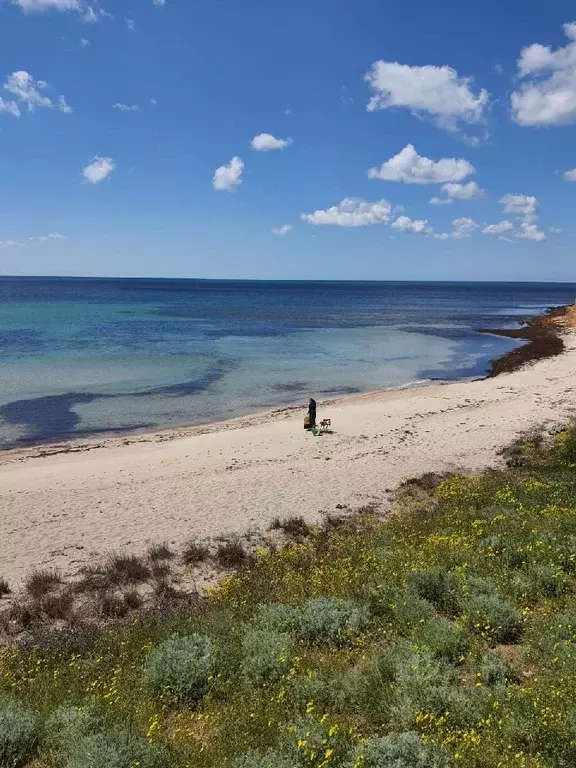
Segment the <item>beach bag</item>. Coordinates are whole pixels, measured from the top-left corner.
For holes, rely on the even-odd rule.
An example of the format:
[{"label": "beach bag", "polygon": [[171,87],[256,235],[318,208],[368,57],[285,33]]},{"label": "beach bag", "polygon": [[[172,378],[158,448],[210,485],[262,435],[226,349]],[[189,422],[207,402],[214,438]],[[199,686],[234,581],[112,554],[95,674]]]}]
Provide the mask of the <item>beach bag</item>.
[{"label": "beach bag", "polygon": [[311,427],[310,420],[310,416],[308,415],[306,415],[304,419],[304,428],[305,430],[309,430]]}]

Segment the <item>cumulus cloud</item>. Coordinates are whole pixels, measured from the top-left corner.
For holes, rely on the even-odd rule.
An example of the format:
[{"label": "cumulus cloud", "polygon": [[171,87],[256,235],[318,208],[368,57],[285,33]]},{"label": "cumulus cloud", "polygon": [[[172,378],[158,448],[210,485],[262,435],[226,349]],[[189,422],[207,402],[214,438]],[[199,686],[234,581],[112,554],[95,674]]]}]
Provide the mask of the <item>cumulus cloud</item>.
[{"label": "cumulus cloud", "polygon": [[38,108],[51,108],[55,106],[61,111],[67,113],[72,112],[72,108],[67,104],[64,97],[60,96],[55,104],[52,99],[42,93],[49,87],[45,81],[35,79],[27,72],[22,70],[14,72],[8,76],[2,88],[14,97],[9,101],[0,97],[0,111],[5,111],[17,117],[21,115],[22,109],[31,112]]},{"label": "cumulus cloud", "polygon": [[411,232],[415,234],[429,234],[432,232],[432,228],[428,226],[427,220],[413,220],[403,214],[393,221],[391,227],[406,232]]},{"label": "cumulus cloud", "polygon": [[129,31],[135,31],[135,23],[133,19],[129,18],[125,18],[125,23]]},{"label": "cumulus cloud", "polygon": [[496,224],[486,225],[482,230],[482,234],[487,235],[499,236],[514,230],[514,226],[512,222],[508,220],[504,220]]},{"label": "cumulus cloud", "polygon": [[456,200],[470,200],[485,197],[486,193],[475,181],[471,181],[465,184],[457,183],[447,183],[442,186],[442,191],[446,194],[446,198],[433,197],[430,201],[431,204],[450,204]]},{"label": "cumulus cloud", "polygon": [[243,161],[239,157],[235,156],[228,165],[224,165],[216,169],[213,178],[213,186],[215,190],[222,191],[231,191],[242,182],[242,174],[245,166]]},{"label": "cumulus cloud", "polygon": [[91,41],[85,38],[81,38],[80,41],[80,46],[84,48],[91,47]]},{"label": "cumulus cloud", "polygon": [[523,49],[518,60],[518,77],[524,81],[520,88],[511,94],[511,103],[514,120],[522,126],[547,126],[571,124],[576,122],[576,22],[564,24],[564,32],[570,41],[567,45],[556,50],[538,43],[533,44]]},{"label": "cumulus cloud", "polygon": [[538,201],[536,197],[519,194],[514,194],[508,193],[499,200],[504,205],[503,212],[523,217],[529,223],[537,217],[539,205]]},{"label": "cumulus cloud", "polygon": [[258,151],[267,151],[284,149],[292,144],[293,142],[292,138],[283,139],[279,139],[268,133],[262,133],[257,135],[252,139],[251,144],[252,148]]},{"label": "cumulus cloud", "polygon": [[19,241],[4,240],[0,240],[0,249],[16,248],[23,247],[24,247],[24,243],[18,242]]},{"label": "cumulus cloud", "polygon": [[419,155],[413,145],[409,144],[396,155],[388,160],[379,168],[373,168],[369,170],[368,175],[370,179],[376,179],[413,184],[420,184],[458,182],[475,172],[474,166],[464,159],[450,158],[443,158],[437,161]]},{"label": "cumulus cloud", "polygon": [[140,105],[129,105],[122,103],[114,103],[113,108],[125,113],[132,112],[140,112]]},{"label": "cumulus cloud", "polygon": [[276,227],[271,230],[273,234],[280,236],[284,236],[288,234],[292,229],[292,225],[286,224],[279,227]]},{"label": "cumulus cloud", "polygon": [[514,235],[519,238],[533,240],[539,242],[545,241],[547,238],[546,234],[538,229],[538,225],[524,221],[520,225],[520,230]]},{"label": "cumulus cloud", "polygon": [[153,0],[153,4],[159,6],[165,6],[166,2],[166,0]]},{"label": "cumulus cloud", "polygon": [[447,66],[413,66],[403,65],[397,62],[375,61],[365,78],[374,92],[367,107],[370,112],[398,107],[408,109],[416,115],[428,115],[441,128],[451,131],[456,131],[461,123],[473,124],[483,122],[485,110],[489,102],[489,93],[483,89],[475,93],[472,78],[459,76],[456,70]]},{"label": "cumulus cloud", "polygon": [[572,182],[576,181],[576,168],[571,170],[567,171],[562,174],[564,180],[568,182]]},{"label": "cumulus cloud", "polygon": [[452,222],[452,232],[435,234],[434,237],[440,240],[447,240],[451,239],[455,240],[469,238],[478,229],[479,225],[471,218],[464,217],[455,219]]},{"label": "cumulus cloud", "polygon": [[391,217],[392,207],[388,201],[382,200],[372,203],[356,198],[345,198],[336,206],[323,210],[317,210],[310,214],[302,214],[301,219],[316,226],[329,225],[347,227],[358,227],[388,223]]},{"label": "cumulus cloud", "polygon": [[114,160],[111,158],[97,156],[92,159],[92,162],[82,169],[82,175],[87,182],[94,184],[100,183],[109,177],[115,169],[116,166]]}]

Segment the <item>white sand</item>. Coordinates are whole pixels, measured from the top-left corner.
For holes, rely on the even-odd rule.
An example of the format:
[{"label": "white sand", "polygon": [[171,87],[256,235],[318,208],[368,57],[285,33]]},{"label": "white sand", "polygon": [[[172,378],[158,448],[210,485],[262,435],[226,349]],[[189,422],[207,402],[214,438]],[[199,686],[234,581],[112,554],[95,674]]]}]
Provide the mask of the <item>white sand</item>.
[{"label": "white sand", "polygon": [[303,432],[303,411],[245,418],[203,429],[182,429],[133,437],[69,444],[67,453],[38,449],[0,454],[0,573],[15,587],[33,567],[54,566],[68,576],[90,560],[111,551],[142,552],[149,543],[167,540],[178,546],[192,536],[204,538],[255,527],[266,527],[275,516],[303,515],[314,521],[321,511],[334,511],[337,504],[355,506],[374,500],[386,502],[387,493],[405,479],[430,471],[440,472],[454,468],[477,469],[498,463],[498,451],[520,434],[533,427],[565,421],[576,406],[576,333],[566,336],[567,351],[563,355],[495,379],[373,394],[333,402],[319,407],[319,417],[331,417],[335,434],[318,437]]}]

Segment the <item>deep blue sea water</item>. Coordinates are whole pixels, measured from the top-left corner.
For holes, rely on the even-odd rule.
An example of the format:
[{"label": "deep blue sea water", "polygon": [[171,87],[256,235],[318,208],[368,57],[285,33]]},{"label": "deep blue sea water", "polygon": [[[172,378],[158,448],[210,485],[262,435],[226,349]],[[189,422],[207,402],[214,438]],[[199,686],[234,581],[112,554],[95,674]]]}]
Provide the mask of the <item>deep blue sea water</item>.
[{"label": "deep blue sea water", "polygon": [[483,375],[489,360],[515,346],[517,342],[474,332],[477,327],[505,327],[551,306],[575,301],[576,284],[495,283],[335,282],[264,282],[134,279],[0,278],[0,448],[90,434],[212,421],[285,404],[305,402],[310,395],[320,398],[414,383],[435,378],[446,379]]}]

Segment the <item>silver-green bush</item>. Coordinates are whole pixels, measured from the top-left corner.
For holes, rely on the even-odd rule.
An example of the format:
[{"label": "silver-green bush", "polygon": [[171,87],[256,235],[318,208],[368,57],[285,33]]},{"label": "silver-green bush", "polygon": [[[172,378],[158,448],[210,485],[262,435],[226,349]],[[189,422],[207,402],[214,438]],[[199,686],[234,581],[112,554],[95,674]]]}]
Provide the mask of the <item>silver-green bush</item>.
[{"label": "silver-green bush", "polygon": [[261,606],[256,616],[256,622],[263,628],[282,633],[295,633],[298,629],[300,617],[300,611],[292,606],[281,603],[275,603]]},{"label": "silver-green bush", "polygon": [[88,735],[71,744],[65,764],[65,768],[132,768],[136,766],[140,768],[164,768],[168,765],[165,755],[157,748],[144,739],[122,731],[108,731]]},{"label": "silver-green bush", "polygon": [[85,736],[98,730],[100,726],[100,720],[89,707],[83,707],[62,705],[47,718],[44,727],[44,742],[48,748],[58,752],[67,751],[74,742]]},{"label": "silver-green bush", "polygon": [[19,768],[27,763],[34,750],[37,736],[37,722],[34,713],[28,708],[18,702],[10,700],[1,700],[0,705],[0,767],[5,768]]},{"label": "silver-green bush", "polygon": [[290,668],[295,642],[293,637],[288,634],[264,629],[256,629],[247,631],[242,641],[243,653],[241,669],[244,676],[252,683],[259,684],[278,680]]},{"label": "silver-green bush", "polygon": [[299,633],[301,638],[312,643],[322,643],[335,646],[343,644],[351,639],[363,630],[369,623],[370,615],[367,607],[349,600],[345,600],[329,597],[322,597],[310,600],[303,607],[300,619]]},{"label": "silver-green bush", "polygon": [[469,640],[469,635],[451,621],[444,618],[432,618],[422,624],[417,633],[417,642],[426,647],[437,657],[446,659],[452,662],[457,662],[462,658],[468,648]]},{"label": "silver-green bush", "polygon": [[210,638],[197,634],[187,636],[173,635],[150,653],[144,668],[144,682],[153,693],[176,701],[200,699],[205,691],[214,668],[213,646]]},{"label": "silver-green bush", "polygon": [[500,643],[514,643],[520,641],[523,630],[523,625],[520,613],[509,603],[496,596],[479,595],[472,598],[468,605],[468,611],[469,623],[472,629]]},{"label": "silver-green bush", "polygon": [[282,755],[274,751],[270,750],[264,753],[259,753],[255,751],[249,752],[235,759],[232,763],[232,768],[297,768],[297,762]]},{"label": "silver-green bush", "polygon": [[451,764],[450,760],[435,748],[423,744],[418,733],[414,732],[405,732],[403,733],[391,733],[383,737],[368,739],[357,750],[353,760],[350,764],[351,766],[360,765],[364,768],[448,768]]}]

